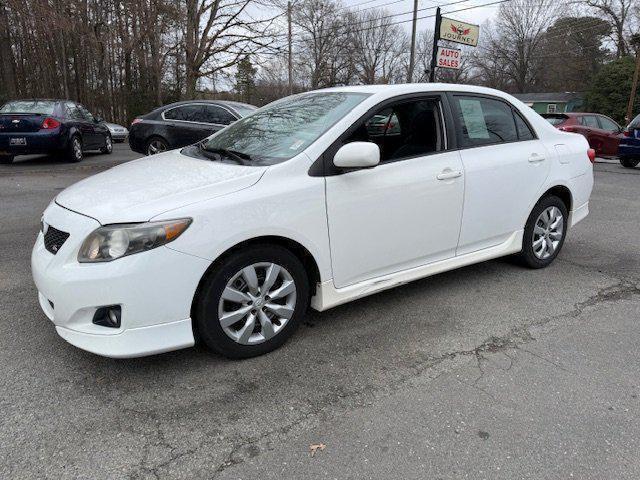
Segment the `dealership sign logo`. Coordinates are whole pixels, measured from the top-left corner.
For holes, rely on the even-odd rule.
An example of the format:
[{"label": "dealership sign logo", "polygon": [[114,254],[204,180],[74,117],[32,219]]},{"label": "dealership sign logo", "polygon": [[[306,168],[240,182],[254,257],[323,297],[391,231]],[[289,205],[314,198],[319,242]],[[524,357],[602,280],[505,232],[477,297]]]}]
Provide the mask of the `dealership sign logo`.
[{"label": "dealership sign logo", "polygon": [[440,39],[452,42],[473,46],[477,46],[479,31],[479,26],[462,22],[448,18],[442,16],[440,27]]}]

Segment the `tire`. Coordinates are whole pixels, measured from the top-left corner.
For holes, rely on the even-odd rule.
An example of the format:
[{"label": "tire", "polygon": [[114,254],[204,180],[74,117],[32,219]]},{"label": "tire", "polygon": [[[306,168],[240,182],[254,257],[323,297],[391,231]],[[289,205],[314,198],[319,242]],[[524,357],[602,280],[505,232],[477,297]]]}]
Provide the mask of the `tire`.
[{"label": "tire", "polygon": [[619,160],[621,165],[626,168],[633,168],[637,166],[640,162],[640,158],[624,157],[620,157]]},{"label": "tire", "polygon": [[110,135],[106,135],[108,136],[105,136],[105,146],[99,151],[104,154],[111,154],[113,151],[113,143],[112,139]]},{"label": "tire", "polygon": [[[264,354],[280,347],[295,331],[307,310],[309,299],[309,281],[305,270],[299,259],[287,249],[273,245],[257,245],[235,252],[216,265],[204,279],[199,290],[194,307],[194,325],[197,331],[197,337],[216,353],[232,359],[248,358]],[[270,288],[260,291],[267,281],[268,273],[274,273]],[[254,280],[259,288],[250,289],[251,270],[256,273]],[[278,297],[270,298],[267,293],[278,294]],[[228,319],[223,327],[221,320]],[[225,299],[221,298],[226,290]],[[293,291],[289,282],[293,282]],[[268,325],[270,330],[265,333]]]},{"label": "tire", "polygon": [[160,137],[156,136],[151,138],[146,142],[145,152],[148,156],[156,154],[161,153],[168,150],[168,145],[167,141]]},{"label": "tire", "polygon": [[0,164],[10,164],[13,162],[14,158],[14,156],[8,155],[0,155]]},{"label": "tire", "polygon": [[81,162],[83,160],[82,141],[78,135],[72,137],[70,141],[64,154],[65,159],[70,162],[75,163]]},{"label": "tire", "polygon": [[[542,198],[534,207],[525,225],[522,250],[519,255],[519,261],[529,268],[544,268],[551,264],[561,250],[565,240],[568,227],[568,213],[566,205],[558,196],[550,195]],[[549,221],[549,213],[556,219]],[[558,215],[562,216],[558,223]]]}]

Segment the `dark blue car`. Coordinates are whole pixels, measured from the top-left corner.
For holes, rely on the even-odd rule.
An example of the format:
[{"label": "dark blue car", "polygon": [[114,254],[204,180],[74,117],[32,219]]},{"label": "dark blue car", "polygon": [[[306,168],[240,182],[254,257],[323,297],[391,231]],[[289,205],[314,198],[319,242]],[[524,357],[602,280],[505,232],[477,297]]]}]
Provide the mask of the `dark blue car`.
[{"label": "dark blue car", "polygon": [[40,154],[51,154],[72,162],[80,162],[85,151],[98,150],[109,155],[112,151],[112,141],[109,130],[102,120],[94,116],[84,107],[78,103],[65,100],[31,99],[10,101],[0,107],[0,163],[9,164],[17,155]]},{"label": "dark blue car", "polygon": [[640,115],[637,115],[623,132],[624,136],[620,141],[618,152],[618,156],[622,165],[628,168],[633,168],[640,163]]}]

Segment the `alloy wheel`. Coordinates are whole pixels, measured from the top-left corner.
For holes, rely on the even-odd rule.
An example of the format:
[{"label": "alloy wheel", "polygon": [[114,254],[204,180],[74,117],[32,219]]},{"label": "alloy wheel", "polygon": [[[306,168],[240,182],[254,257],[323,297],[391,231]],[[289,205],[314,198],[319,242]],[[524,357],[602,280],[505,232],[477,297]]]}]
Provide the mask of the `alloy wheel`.
[{"label": "alloy wheel", "polygon": [[564,218],[560,209],[554,206],[550,206],[543,210],[534,224],[533,233],[533,251],[536,257],[540,259],[547,259],[555,253],[562,239],[564,230]]},{"label": "alloy wheel", "polygon": [[274,263],[262,262],[247,266],[231,277],[222,293],[218,307],[218,318],[224,333],[237,343],[244,345],[255,345],[271,339],[281,331],[292,317],[295,309],[296,299],[296,284],[290,273],[283,267]]},{"label": "alloy wheel", "polygon": [[111,153],[113,149],[112,140],[110,136],[107,136],[105,140],[105,144],[106,150],[107,153]]},{"label": "alloy wheel", "polygon": [[73,152],[76,159],[77,160],[81,160],[82,158],[82,146],[80,141],[78,138],[74,138],[73,141]]},{"label": "alloy wheel", "polygon": [[163,141],[158,139],[155,139],[150,142],[148,146],[147,153],[149,155],[153,155],[159,153],[161,153],[167,150],[167,146],[166,145]]}]

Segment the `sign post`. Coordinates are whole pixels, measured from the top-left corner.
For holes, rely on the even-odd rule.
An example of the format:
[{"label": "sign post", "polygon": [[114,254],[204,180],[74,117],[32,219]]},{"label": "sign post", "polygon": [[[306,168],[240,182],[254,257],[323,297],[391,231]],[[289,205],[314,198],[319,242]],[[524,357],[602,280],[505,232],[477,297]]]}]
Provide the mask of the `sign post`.
[{"label": "sign post", "polygon": [[479,26],[440,16],[442,15],[439,6],[436,11],[436,20],[434,32],[434,37],[429,76],[429,81],[434,83],[436,67],[460,69],[461,52],[459,49],[441,48],[438,47],[438,41],[443,40],[476,47],[478,42],[479,32]]}]

